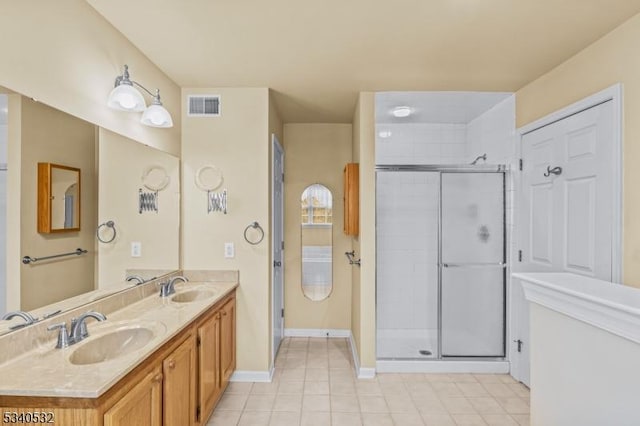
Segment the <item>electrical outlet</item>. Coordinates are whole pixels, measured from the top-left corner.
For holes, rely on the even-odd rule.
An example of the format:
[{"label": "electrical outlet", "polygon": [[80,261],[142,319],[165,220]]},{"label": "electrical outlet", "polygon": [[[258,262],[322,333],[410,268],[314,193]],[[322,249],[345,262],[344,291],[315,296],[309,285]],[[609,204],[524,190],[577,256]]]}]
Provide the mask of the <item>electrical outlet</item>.
[{"label": "electrical outlet", "polygon": [[131,257],[141,257],[141,242],[131,242]]},{"label": "electrical outlet", "polygon": [[226,242],[224,245],[224,257],[227,258],[234,258],[235,256],[235,252],[234,243],[232,242]]}]

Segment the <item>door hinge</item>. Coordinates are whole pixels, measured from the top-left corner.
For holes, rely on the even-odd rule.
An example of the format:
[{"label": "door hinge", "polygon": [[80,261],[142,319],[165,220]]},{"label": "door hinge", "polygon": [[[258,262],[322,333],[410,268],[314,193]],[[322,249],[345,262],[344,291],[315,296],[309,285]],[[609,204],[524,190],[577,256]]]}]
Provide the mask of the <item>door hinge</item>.
[{"label": "door hinge", "polygon": [[522,171],[523,169],[523,160],[521,157],[519,160],[519,170]]},{"label": "door hinge", "polygon": [[515,343],[517,343],[517,352],[522,352],[523,341],[519,339],[518,340],[514,340]]},{"label": "door hinge", "polygon": [[283,240],[281,243],[281,249],[284,250],[285,246],[285,244]]},{"label": "door hinge", "polygon": [[281,311],[281,317],[284,318],[284,308],[282,308]]},{"label": "door hinge", "polygon": [[197,336],[196,339],[196,345],[198,348],[201,344],[201,340],[200,336]]},{"label": "door hinge", "polygon": [[201,410],[200,406],[197,406],[196,411],[196,421],[199,422],[200,422]]},{"label": "door hinge", "polygon": [[521,262],[522,262],[523,256],[523,254],[522,250],[518,250],[518,261]]},{"label": "door hinge", "polygon": [[282,173],[282,182],[286,181],[285,180],[285,175],[286,174]]}]

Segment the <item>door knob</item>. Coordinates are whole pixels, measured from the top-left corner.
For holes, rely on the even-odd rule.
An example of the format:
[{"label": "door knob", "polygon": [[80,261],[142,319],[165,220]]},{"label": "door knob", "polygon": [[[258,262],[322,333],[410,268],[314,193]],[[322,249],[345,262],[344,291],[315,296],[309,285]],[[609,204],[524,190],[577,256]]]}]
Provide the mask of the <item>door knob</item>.
[{"label": "door knob", "polygon": [[563,169],[562,168],[562,167],[557,166],[552,168],[549,166],[548,165],[547,170],[544,174],[545,177],[549,177],[552,174],[557,175],[561,175]]}]

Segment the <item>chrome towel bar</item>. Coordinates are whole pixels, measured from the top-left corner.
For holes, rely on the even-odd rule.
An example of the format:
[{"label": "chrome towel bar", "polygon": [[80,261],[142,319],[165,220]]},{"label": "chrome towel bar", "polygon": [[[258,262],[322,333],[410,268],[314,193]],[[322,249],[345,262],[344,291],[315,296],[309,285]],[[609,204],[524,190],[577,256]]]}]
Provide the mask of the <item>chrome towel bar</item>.
[{"label": "chrome towel bar", "polygon": [[22,259],[22,263],[25,264],[35,263],[39,261],[67,256],[76,255],[80,255],[88,253],[88,250],[78,248],[72,252],[54,255],[37,258],[32,257],[28,256],[24,256]]}]

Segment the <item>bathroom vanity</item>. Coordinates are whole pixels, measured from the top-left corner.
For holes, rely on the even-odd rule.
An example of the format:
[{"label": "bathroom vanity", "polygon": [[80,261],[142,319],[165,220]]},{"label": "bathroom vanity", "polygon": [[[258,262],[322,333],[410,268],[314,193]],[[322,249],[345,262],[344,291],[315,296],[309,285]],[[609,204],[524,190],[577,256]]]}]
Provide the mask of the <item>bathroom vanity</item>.
[{"label": "bathroom vanity", "polygon": [[[120,309],[109,310],[109,299],[127,297],[126,291],[91,306],[83,306],[82,311],[104,309],[108,320],[88,323],[90,336],[77,344],[61,349],[55,349],[55,332],[48,332],[46,341],[36,330],[25,330],[24,338],[32,338],[33,347],[24,354],[5,360],[0,365],[0,414],[5,422],[22,424],[93,425],[99,426],[134,425],[204,425],[226,387],[235,368],[235,317],[237,277],[220,281],[197,281],[197,272],[191,282],[177,285],[175,294],[165,297],[158,297],[155,283],[148,284],[146,291],[134,289],[141,296]],[[111,300],[113,306],[124,302]],[[5,343],[16,336],[8,335]]]}]

